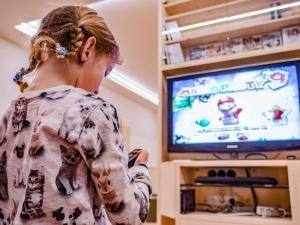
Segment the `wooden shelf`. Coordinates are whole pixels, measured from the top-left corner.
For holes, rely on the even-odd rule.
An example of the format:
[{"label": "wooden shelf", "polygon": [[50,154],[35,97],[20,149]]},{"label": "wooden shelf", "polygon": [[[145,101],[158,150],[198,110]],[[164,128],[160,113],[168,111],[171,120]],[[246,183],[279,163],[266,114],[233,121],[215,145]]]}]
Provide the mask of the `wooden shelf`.
[{"label": "wooden shelf", "polygon": [[211,167],[216,168],[220,167],[224,168],[225,167],[232,168],[234,164],[234,167],[283,167],[290,166],[299,161],[275,160],[199,160],[175,160],[171,162],[177,166],[187,168]]},{"label": "wooden shelf", "polygon": [[[194,10],[166,17],[164,21],[171,21],[176,20],[179,26],[189,25],[200,22],[223,18],[223,17],[227,17],[253,11],[269,8],[271,3],[271,0],[261,0],[256,2],[254,5],[252,0],[235,0],[235,1],[231,1],[216,5],[209,6],[209,7],[194,9]],[[292,3],[292,0],[282,0],[281,3],[282,4]],[[288,9],[282,12],[290,11],[293,9]],[[268,14],[270,18],[270,14],[268,13]]]},{"label": "wooden shelf", "polygon": [[233,185],[215,184],[206,184],[199,183],[195,184],[180,184],[181,188],[193,188],[210,187],[219,187],[236,188],[254,188],[275,189],[287,189],[288,191],[288,185],[277,185],[273,186],[267,185]]},{"label": "wooden shelf", "polygon": [[180,219],[193,220],[199,220],[200,217],[202,222],[203,221],[222,221],[225,225],[225,223],[232,224],[259,224],[266,225],[264,224],[281,225],[286,225],[293,224],[291,218],[268,218],[257,216],[240,216],[237,214],[232,213],[232,214],[211,213],[209,212],[191,212],[193,213],[185,214],[180,214],[179,217]]},{"label": "wooden shelf", "polygon": [[[170,21],[175,20],[180,24],[184,24],[188,22],[180,22],[181,19],[188,17],[193,17],[195,18],[200,15],[195,15],[197,14],[204,13],[208,13],[217,10],[223,9],[222,15],[224,13],[225,13],[224,16],[226,16],[226,10],[224,10],[224,8],[246,2],[250,0],[238,0],[236,1],[226,2],[221,4],[209,6],[204,8],[201,8],[186,12],[173,15],[174,16],[169,16],[165,17],[165,21]],[[202,17],[204,15],[201,15],[201,19]],[[198,17],[197,20],[198,21],[199,21]],[[206,18],[205,18],[206,20],[208,19]],[[218,16],[220,16],[219,14]]]},{"label": "wooden shelf", "polygon": [[246,20],[239,20],[231,23],[230,27],[226,23],[218,24],[213,26],[209,26],[201,29],[202,30],[190,31],[189,33],[183,34],[183,38],[178,40],[166,41],[165,44],[167,45],[176,43],[180,43],[183,48],[197,45],[211,43],[220,41],[224,41],[228,38],[232,38],[243,37],[251,35],[260,34],[276,31],[280,31],[284,27],[295,25],[300,23],[300,14],[296,14],[298,15],[294,15],[275,20],[270,20],[269,15],[265,15],[258,17],[252,18],[250,22]]},{"label": "wooden shelf", "polygon": [[169,76],[183,74],[187,74],[204,71],[214,70],[224,68],[230,68],[237,67],[243,65],[248,65],[255,64],[263,62],[277,61],[281,61],[300,57],[300,44],[298,41],[297,43],[284,46],[277,47],[266,49],[262,49],[239,53],[230,55],[220,56],[216,57],[185,62],[185,63],[173,65],[166,65],[162,67],[162,70],[166,76]]},{"label": "wooden shelf", "polygon": [[169,15],[174,15],[180,13],[186,12],[192,10],[196,8],[203,8],[211,6],[225,3],[229,1],[234,1],[232,0],[176,0],[164,5],[165,10],[168,14]]}]

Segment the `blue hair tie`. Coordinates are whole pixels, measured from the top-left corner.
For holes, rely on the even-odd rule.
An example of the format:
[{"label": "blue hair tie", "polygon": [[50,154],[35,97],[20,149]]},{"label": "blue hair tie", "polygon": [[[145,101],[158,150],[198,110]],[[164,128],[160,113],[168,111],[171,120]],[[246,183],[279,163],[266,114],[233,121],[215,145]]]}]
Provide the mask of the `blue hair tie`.
[{"label": "blue hair tie", "polygon": [[19,72],[16,73],[13,79],[14,82],[16,82],[20,81],[23,77],[25,75],[29,73],[30,73],[30,69],[29,68],[25,69],[22,67]]},{"label": "blue hair tie", "polygon": [[65,56],[67,53],[67,52],[66,48],[62,46],[58,43],[56,43],[56,48],[55,50],[57,59],[58,58],[65,58]]}]

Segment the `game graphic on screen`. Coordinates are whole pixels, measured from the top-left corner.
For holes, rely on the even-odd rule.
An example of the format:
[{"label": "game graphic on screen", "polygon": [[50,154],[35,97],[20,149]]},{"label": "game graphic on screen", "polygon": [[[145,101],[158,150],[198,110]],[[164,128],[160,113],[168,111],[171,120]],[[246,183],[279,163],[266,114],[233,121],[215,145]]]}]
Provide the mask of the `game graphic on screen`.
[{"label": "game graphic on screen", "polygon": [[295,65],[277,66],[260,69],[254,69],[246,71],[235,72],[213,76],[200,77],[182,80],[172,80],[172,144],[191,144],[265,141],[300,140],[299,94],[298,91],[297,70]]}]

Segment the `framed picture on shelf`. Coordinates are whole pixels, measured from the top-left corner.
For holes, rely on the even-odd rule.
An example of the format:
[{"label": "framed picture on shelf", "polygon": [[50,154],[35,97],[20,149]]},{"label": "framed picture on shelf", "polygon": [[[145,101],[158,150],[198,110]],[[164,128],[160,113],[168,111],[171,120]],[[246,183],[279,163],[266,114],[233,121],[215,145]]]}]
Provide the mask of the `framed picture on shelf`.
[{"label": "framed picture on shelf", "polygon": [[198,46],[194,46],[190,48],[189,55],[189,60],[195,60],[199,59],[206,58],[206,47],[205,45],[202,45]]},{"label": "framed picture on shelf", "polygon": [[223,45],[220,41],[219,43],[215,43],[206,45],[205,49],[206,53],[206,57],[214,57],[222,55],[223,47]]},{"label": "framed picture on shelf", "polygon": [[283,43],[284,45],[295,42],[300,41],[300,25],[291,27],[285,28],[283,28],[282,33],[283,39]]},{"label": "framed picture on shelf", "polygon": [[234,54],[238,53],[243,52],[243,39],[241,38],[236,38],[234,39],[229,39],[229,40],[224,42],[224,54],[227,55]]},{"label": "framed picture on shelf", "polygon": [[281,32],[271,32],[273,33],[269,33],[262,35],[262,48],[268,48],[277,47],[282,45],[282,37]]},{"label": "framed picture on shelf", "polygon": [[256,36],[252,36],[244,38],[243,39],[243,45],[244,51],[250,51],[260,49],[262,48],[261,39],[261,35],[254,35]]}]

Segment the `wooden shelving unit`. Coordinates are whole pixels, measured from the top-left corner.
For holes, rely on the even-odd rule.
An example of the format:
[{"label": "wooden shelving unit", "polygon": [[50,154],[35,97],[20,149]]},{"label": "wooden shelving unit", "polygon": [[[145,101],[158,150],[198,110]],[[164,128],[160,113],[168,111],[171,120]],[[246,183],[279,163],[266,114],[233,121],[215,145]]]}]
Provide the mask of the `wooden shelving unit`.
[{"label": "wooden shelving unit", "polygon": [[185,62],[186,63],[171,65],[166,65],[162,66],[162,71],[165,76],[170,76],[200,72],[220,69],[223,68],[239,67],[237,66],[256,64],[260,62],[280,61],[292,58],[296,58],[300,57],[300,43],[296,43],[285,46],[275,47],[273,48],[256,50],[229,55],[215,57]]},{"label": "wooden shelving unit", "polygon": [[[159,220],[158,224],[165,225],[272,225],[298,225],[300,218],[297,212],[300,212],[300,182],[296,171],[300,171],[300,161],[289,162],[285,160],[237,161],[228,161],[224,160],[212,161],[193,161],[181,159],[199,158],[196,154],[192,155],[169,154],[167,147],[167,79],[174,76],[181,76],[237,68],[252,65],[259,65],[296,59],[300,59],[300,42],[284,45],[277,47],[256,50],[234,54],[189,61],[189,50],[192,46],[203,45],[224,41],[235,38],[245,37],[279,31],[286,27],[300,24],[300,7],[281,10],[282,18],[271,20],[270,13],[263,14],[233,21],[204,26],[194,29],[182,31],[180,39],[166,41],[163,35],[159,35],[160,43],[159,51],[160,61],[159,73],[160,101],[161,150],[160,185],[158,197]],[[271,205],[277,203],[275,198],[281,198],[280,204],[292,209],[292,218],[264,218],[256,216],[239,216],[232,214],[228,215],[204,212],[196,212],[188,214],[180,214],[180,188],[194,188],[197,193],[197,201],[200,202],[205,192],[213,192],[217,190],[238,190],[244,193],[250,188],[256,189],[261,196],[266,195],[265,201]],[[168,0],[167,2],[162,0],[160,11],[160,34],[163,30],[164,24],[175,20],[179,27],[213,20],[262,9],[270,7],[274,0]],[[251,167],[266,167],[266,172],[284,181],[273,187],[263,187],[259,186],[239,187],[220,185],[196,185],[192,182],[196,173],[204,171],[209,167],[216,167],[221,168],[228,167],[241,168],[246,166]],[[169,65],[165,65],[162,58],[165,46],[179,43],[182,48],[185,58],[184,63]],[[287,4],[296,0],[280,0],[280,4]],[[213,159],[210,155],[202,154],[200,158]],[[279,167],[283,168],[281,173],[275,169]]]},{"label": "wooden shelving unit", "polygon": [[256,225],[260,224],[265,225],[265,224],[280,225],[290,225],[294,224],[291,219],[287,218],[264,218],[249,216],[226,215],[222,215],[214,213],[210,213],[196,212],[197,213],[193,213],[186,215],[182,215],[178,217],[183,221],[179,224],[184,225],[199,225],[199,223],[195,221],[199,220],[199,217],[203,218],[201,224],[209,225],[210,224],[220,224],[219,221],[223,221],[222,225],[223,224],[237,225],[242,224]]},{"label": "wooden shelving unit", "polygon": [[[300,22],[300,7],[287,8],[281,11],[281,18],[273,19],[272,21],[270,13],[266,13],[258,15],[230,21],[217,23],[209,25],[204,25],[200,27],[183,31],[181,31],[181,38],[173,40],[162,40],[162,45],[167,46],[178,42],[181,46],[187,62],[188,58],[190,47],[200,45],[210,44],[218,42],[224,42],[231,39],[256,35],[261,35],[272,32],[280,31],[284,28],[289,26],[298,25]],[[163,15],[163,24],[172,21],[176,21],[179,27],[192,24],[205,22],[246,13],[268,8],[272,4],[272,0],[256,0],[252,1],[246,0],[216,1],[191,1],[174,1],[164,6]],[[296,2],[292,0],[281,0],[280,4],[286,4]],[[176,13],[181,6],[185,6],[187,8]],[[176,6],[177,11],[169,10]],[[186,10],[191,6],[192,10]],[[199,3],[200,7],[196,7]]]},{"label": "wooden shelving unit", "polygon": [[192,46],[197,45],[216,42],[225,40],[228,38],[234,38],[250,36],[251,35],[262,34],[274,31],[279,31],[285,27],[294,25],[299,24],[300,18],[300,14],[296,14],[276,20],[270,20],[268,15],[266,15],[255,18],[252,19],[251,23],[248,23],[247,20],[243,20],[232,22],[230,26],[227,26],[223,24],[219,24],[202,29],[202,32],[191,31],[186,34],[184,33],[182,39],[176,40],[166,41],[165,44],[167,45],[176,43],[180,43],[182,46],[184,48]]}]

